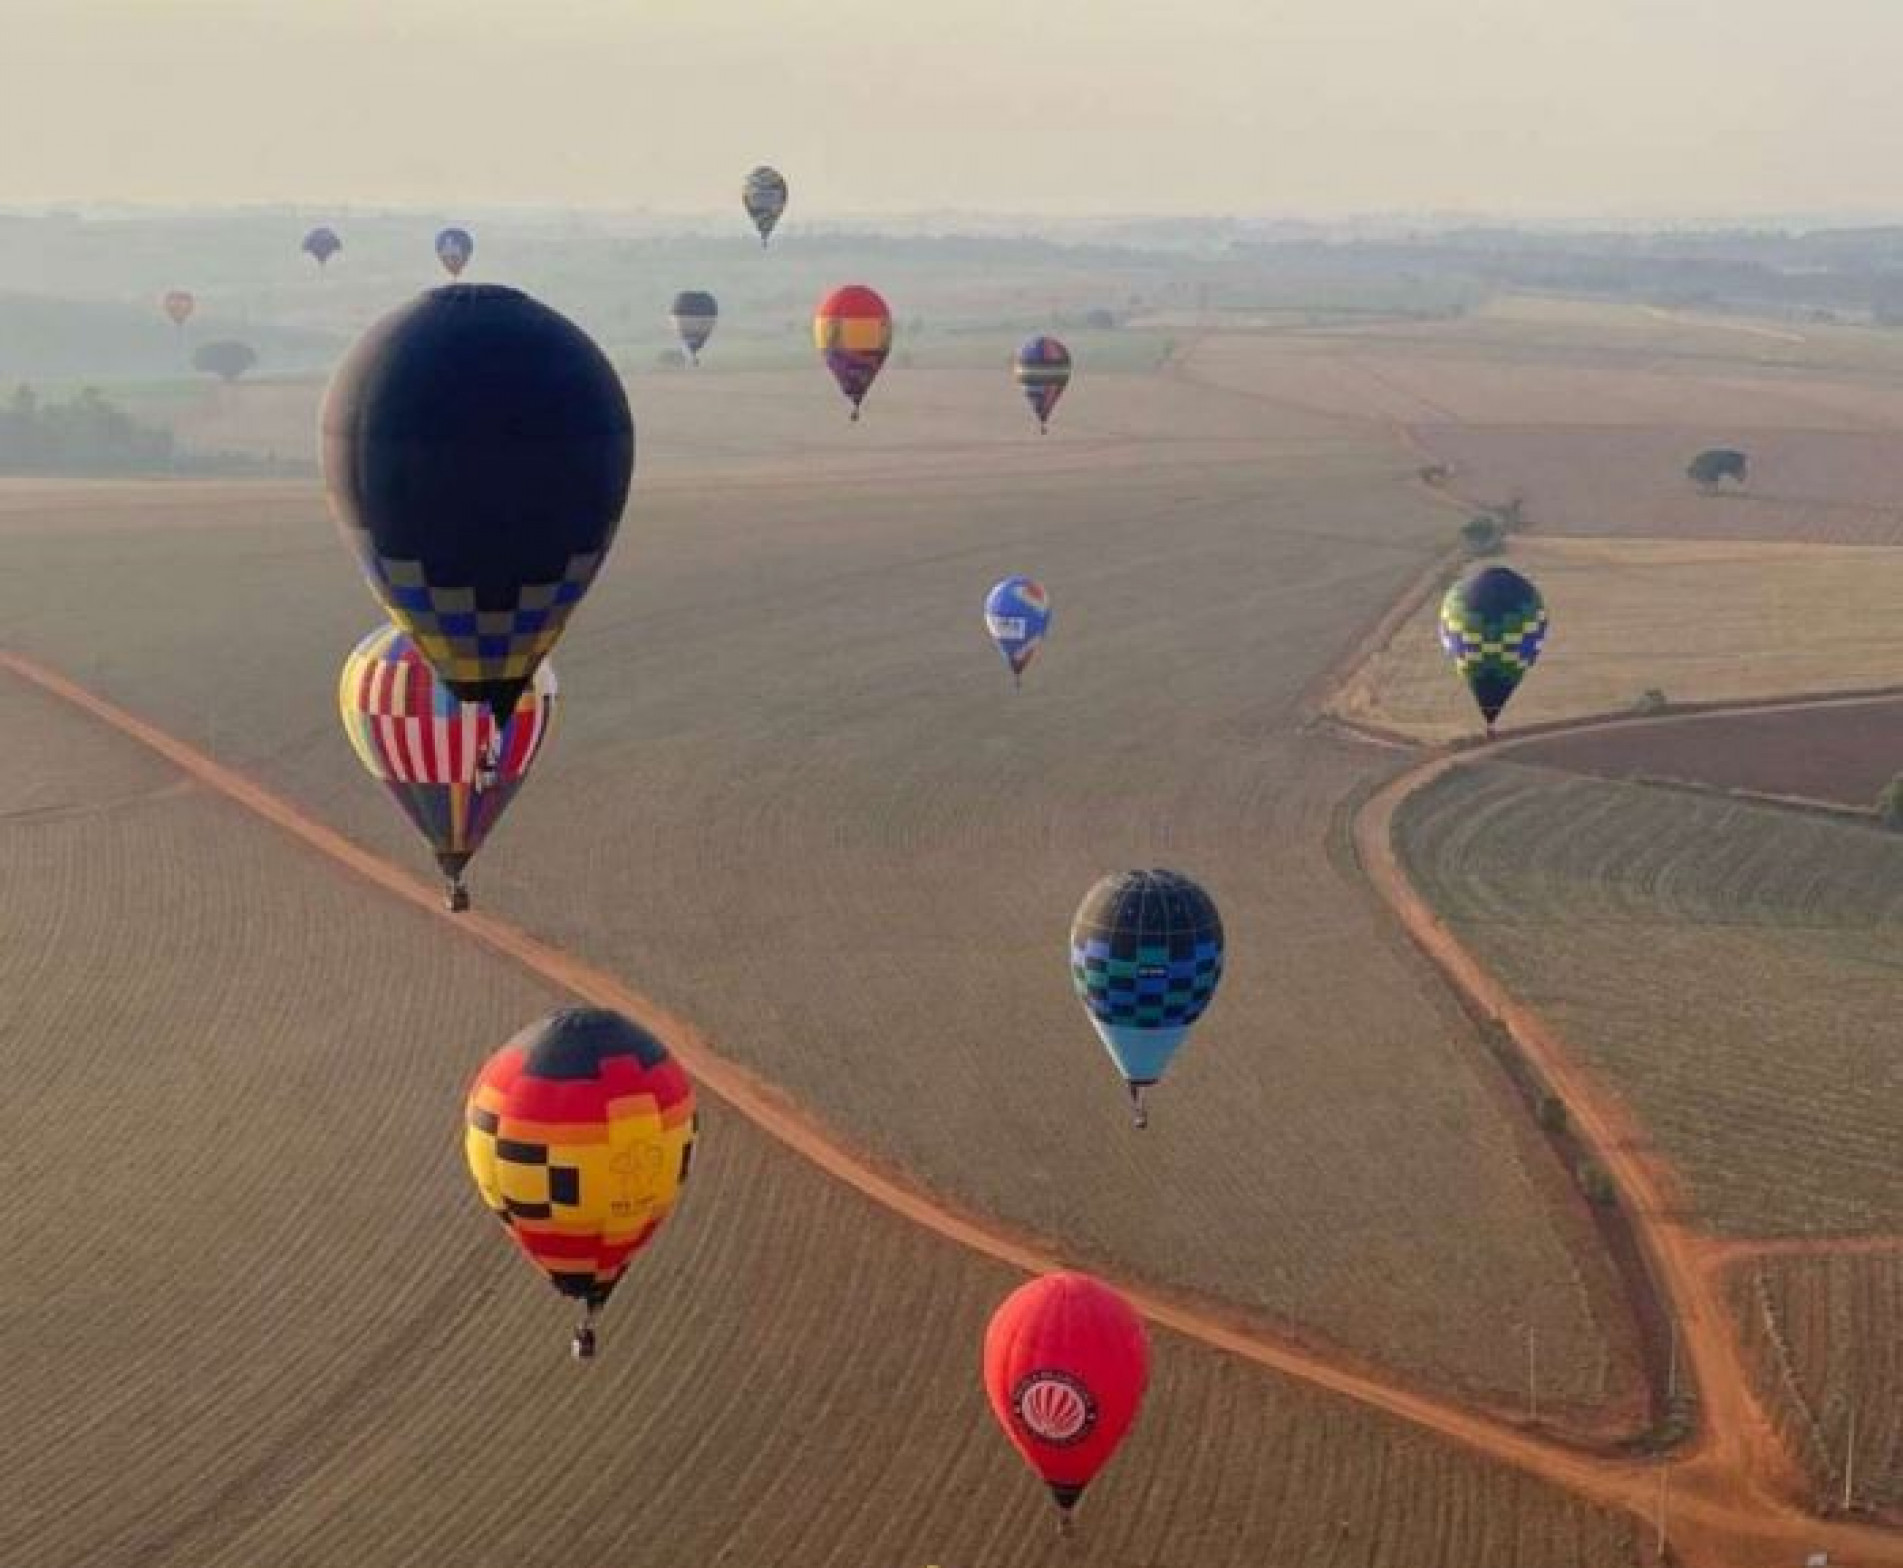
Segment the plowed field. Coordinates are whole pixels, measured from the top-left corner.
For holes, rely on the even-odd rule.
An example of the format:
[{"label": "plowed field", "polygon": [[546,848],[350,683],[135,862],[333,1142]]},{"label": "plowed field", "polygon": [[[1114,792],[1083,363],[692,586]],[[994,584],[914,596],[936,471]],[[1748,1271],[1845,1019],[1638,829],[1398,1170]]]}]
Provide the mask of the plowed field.
[{"label": "plowed field", "polygon": [[1516,748],[1515,760],[1611,778],[1647,778],[1831,804],[1863,811],[1872,807],[1884,786],[1903,769],[1903,699],[1877,699],[1795,709],[1682,718],[1554,737]]},{"label": "plowed field", "polygon": [[1409,869],[1446,921],[1634,1107],[1658,1147],[1687,1180],[1695,1220],[1718,1231],[1745,1236],[1891,1235],[1903,1230],[1903,1164],[1896,1158],[1903,1094],[1893,1038],[1899,939],[1903,934],[1903,841],[1879,830],[1756,805],[1497,763],[1456,770],[1404,806],[1398,826]]},{"label": "plowed field", "polygon": [[1817,1479],[1819,1497],[1825,1506],[1841,1505],[1847,1459],[1852,1460],[1852,1501],[1903,1514],[1903,1247],[1893,1251],[1775,1255],[1738,1267],[1733,1294],[1762,1395],[1779,1416],[1788,1441]]},{"label": "plowed field", "polygon": [[[1627,1315],[1585,1215],[1442,988],[1388,929],[1334,849],[1343,802],[1389,762],[1300,727],[1304,696],[1445,537],[1447,517],[1407,488],[1408,461],[1356,428],[1287,419],[1253,401],[1144,378],[1101,377],[1047,440],[1028,430],[993,378],[919,372],[882,385],[857,428],[816,389],[719,402],[685,376],[638,387],[637,413],[656,476],[637,496],[614,561],[558,654],[566,711],[544,765],[475,869],[475,896],[559,944],[635,980],[864,1146],[972,1205],[1149,1278],[1223,1297],[1358,1358],[1519,1408],[1524,1324],[1536,1322],[1552,1416],[1618,1426],[1641,1408]],[[103,499],[87,528],[51,517],[0,585],[0,618],[18,644],[304,801],[350,832],[420,868],[426,860],[341,740],[330,695],[338,662],[377,614],[312,494],[303,517],[261,514],[237,485],[196,524],[151,527],[136,487]],[[1063,943],[1073,904],[1105,868],[1161,862],[1206,878],[1225,910],[1233,944],[1226,986],[1140,1137],[1069,986]],[[990,582],[1015,569],[1040,575],[1056,598],[1056,634],[1018,695],[983,636],[978,607]],[[669,450],[666,433],[698,420],[721,432]]]},{"label": "plowed field", "polygon": [[[15,1199],[0,1216],[0,1363],[8,1367],[0,1449],[1,1559],[42,1568],[456,1563],[909,1562],[1043,1564],[1077,1559],[983,1409],[974,1368],[984,1316],[1014,1278],[873,1208],[714,1106],[686,1202],[607,1313],[603,1358],[584,1371],[566,1361],[564,1311],[482,1214],[459,1167],[457,1116],[463,1084],[485,1049],[556,1000],[546,989],[222,802],[184,788],[166,765],[11,679],[0,684],[1,757],[0,1054],[9,1089],[0,1119]],[[1623,1565],[1637,1562],[1629,1525],[1351,1407],[1289,1389],[1221,1357],[1162,1340],[1148,1414],[1084,1510],[1082,1548],[1098,1560],[1152,1564]]]}]

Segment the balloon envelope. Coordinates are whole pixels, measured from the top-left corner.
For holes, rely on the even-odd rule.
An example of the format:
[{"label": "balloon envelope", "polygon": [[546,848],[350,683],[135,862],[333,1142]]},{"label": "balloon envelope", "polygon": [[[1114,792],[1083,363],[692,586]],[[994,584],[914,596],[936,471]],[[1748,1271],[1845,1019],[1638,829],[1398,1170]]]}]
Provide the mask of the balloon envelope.
[{"label": "balloon envelope", "polygon": [[600,1009],[566,1009],[527,1026],[487,1061],[469,1092],[465,1109],[464,1156],[480,1197],[559,1292],[596,1308],[607,1300],[635,1255],[648,1243],[673,1209],[687,1177],[697,1128],[693,1087],[685,1072],[649,1032],[621,1015]]},{"label": "balloon envelope", "polygon": [[473,254],[474,246],[473,238],[467,230],[457,227],[449,227],[440,231],[435,240],[435,252],[439,260],[452,277],[459,277]]},{"label": "balloon envelope", "polygon": [[1069,352],[1062,342],[1052,337],[1038,336],[1030,339],[1020,346],[1014,361],[1014,376],[1043,429],[1071,379],[1072,363]]},{"label": "balloon envelope", "polygon": [[1133,1090],[1158,1082],[1190,1030],[1210,1005],[1223,971],[1225,944],[1222,922],[1213,900],[1196,882],[1177,872],[1157,869],[1124,871],[1104,877],[1086,894],[1073,919],[1070,935],[1070,962],[1074,986],[1115,1065]]},{"label": "balloon envelope", "polygon": [[788,184],[779,172],[769,166],[758,166],[747,175],[742,188],[743,207],[759,232],[763,248],[767,244],[771,233],[785,210],[788,199]]},{"label": "balloon envelope", "polygon": [[714,296],[704,291],[690,290],[676,294],[670,309],[670,321],[692,360],[697,364],[699,352],[711,336],[718,318],[718,307]]},{"label": "balloon envelope", "polygon": [[1047,591],[1032,578],[1015,574],[996,584],[987,595],[984,614],[987,629],[1014,676],[1020,675],[1040,648],[1051,619],[1051,603]]},{"label": "balloon envelope", "polygon": [[859,407],[888,356],[892,337],[891,315],[881,296],[864,285],[847,285],[832,292],[821,301],[814,318],[814,340],[829,370],[852,405],[852,418],[858,419]]},{"label": "balloon envelope", "polygon": [[1148,1345],[1141,1321],[1123,1298],[1099,1281],[1080,1273],[1058,1273],[1039,1278],[1019,1288],[998,1308],[987,1329],[983,1351],[983,1377],[990,1404],[1008,1439],[1051,1491],[1059,1506],[1068,1511],[1118,1448],[1138,1413],[1148,1383]]},{"label": "balloon envelope", "polygon": [[516,290],[486,285],[451,285],[429,292],[378,321],[354,346],[332,379],[322,414],[323,456],[333,515],[378,599],[456,697],[485,703],[505,718],[592,582],[617,531],[632,476],[636,436],[622,385],[597,345],[567,319]]},{"label": "balloon envelope", "polygon": [[1539,655],[1547,633],[1547,614],[1541,594],[1530,581],[1505,566],[1491,566],[1469,575],[1449,589],[1440,606],[1439,627],[1441,644],[1472,694],[1489,729]]},{"label": "balloon envelope", "polygon": [[162,299],[162,308],[169,319],[177,326],[182,326],[195,310],[195,298],[190,292],[182,290],[174,290],[167,293]]},{"label": "balloon envelope", "polygon": [[302,240],[301,250],[311,256],[323,267],[342,247],[342,242],[334,230],[326,226],[319,226],[310,230]]},{"label": "balloon envelope", "polygon": [[487,706],[459,701],[438,679],[406,633],[386,624],[366,636],[345,659],[339,682],[339,709],[348,740],[369,774],[382,783],[432,849],[445,875],[457,880],[518,792],[552,730],[558,688],[552,664],[543,661],[500,733]]}]

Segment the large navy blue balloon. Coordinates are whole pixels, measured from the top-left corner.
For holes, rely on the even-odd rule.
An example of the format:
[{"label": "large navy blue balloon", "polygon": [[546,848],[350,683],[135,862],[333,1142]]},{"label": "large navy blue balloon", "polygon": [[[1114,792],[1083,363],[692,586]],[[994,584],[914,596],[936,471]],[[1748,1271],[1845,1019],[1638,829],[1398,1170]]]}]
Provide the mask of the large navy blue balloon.
[{"label": "large navy blue balloon", "polygon": [[636,436],[624,391],[610,363],[590,338],[566,318],[518,291],[491,285],[454,285],[435,290],[382,318],[355,345],[332,380],[322,414],[323,460],[335,519],[379,600],[451,690],[462,700],[486,702],[503,722],[595,577],[618,528],[632,478]]}]

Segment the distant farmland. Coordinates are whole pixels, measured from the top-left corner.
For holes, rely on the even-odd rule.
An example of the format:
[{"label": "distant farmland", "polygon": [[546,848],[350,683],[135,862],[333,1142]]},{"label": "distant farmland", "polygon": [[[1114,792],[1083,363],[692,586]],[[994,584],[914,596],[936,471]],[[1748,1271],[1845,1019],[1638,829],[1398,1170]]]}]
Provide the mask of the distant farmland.
[{"label": "distant farmland", "polygon": [[[1678,541],[1557,539],[1517,538],[1504,561],[1540,586],[1551,620],[1547,645],[1501,720],[1503,730],[1592,714],[1631,711],[1650,690],[1677,701],[1737,700],[1802,692],[1884,688],[1903,680],[1903,624],[1894,611],[1903,598],[1903,550]],[[1436,641],[1437,594],[1346,687],[1335,705],[1340,715],[1429,741],[1479,733],[1479,717]]]},{"label": "distant farmland", "polygon": [[1761,1393],[1778,1417],[1789,1443],[1817,1479],[1820,1495],[1832,1508],[1841,1501],[1846,1457],[1854,1434],[1854,1499],[1903,1512],[1903,1251],[1773,1256],[1737,1267],[1733,1295]]},{"label": "distant farmland", "polygon": [[1459,769],[1407,803],[1396,823],[1408,868],[1446,921],[1632,1105],[1658,1146],[1686,1177],[1698,1221],[1737,1236],[1879,1235],[1903,1232],[1903,1169],[1896,1134],[1903,1121],[1903,1077],[1896,1072],[1897,951],[1903,932],[1903,842],[1880,831],[1764,807],[1499,763]]}]

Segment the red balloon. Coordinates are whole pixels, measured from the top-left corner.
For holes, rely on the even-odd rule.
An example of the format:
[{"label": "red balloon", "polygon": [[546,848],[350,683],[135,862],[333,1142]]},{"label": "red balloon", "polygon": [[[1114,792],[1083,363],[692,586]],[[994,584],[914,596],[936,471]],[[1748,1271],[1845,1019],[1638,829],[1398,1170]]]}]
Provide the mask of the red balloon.
[{"label": "red balloon", "polygon": [[995,1415],[1010,1441],[1050,1489],[1059,1507],[1067,1512],[1118,1447],[1135,1418],[1148,1383],[1148,1342],[1138,1315],[1120,1295],[1092,1277],[1078,1273],[1058,1273],[1038,1278],[1013,1293],[994,1314],[985,1337],[983,1364],[985,1386]]}]

